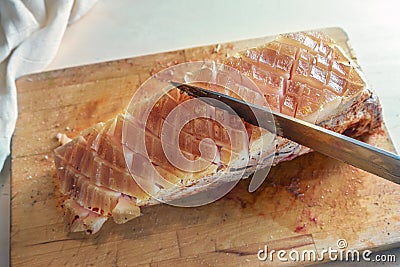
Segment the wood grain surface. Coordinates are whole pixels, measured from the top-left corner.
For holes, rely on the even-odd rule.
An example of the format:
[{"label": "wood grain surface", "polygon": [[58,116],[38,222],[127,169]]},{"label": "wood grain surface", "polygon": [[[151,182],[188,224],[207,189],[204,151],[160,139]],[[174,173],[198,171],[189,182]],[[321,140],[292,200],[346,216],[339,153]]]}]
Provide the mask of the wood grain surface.
[{"label": "wood grain surface", "polygon": [[[348,249],[366,249],[379,250],[400,245],[400,187],[370,174],[317,153],[311,153],[272,168],[267,180],[257,192],[251,194],[247,192],[248,181],[242,181],[223,199],[205,206],[194,208],[180,208],[164,205],[143,208],[143,216],[122,225],[117,225],[111,221],[107,222],[99,233],[91,236],[80,233],[69,234],[64,231],[58,193],[54,185],[55,169],[51,151],[58,145],[55,135],[61,132],[73,137],[78,135],[80,131],[98,122],[109,119],[125,108],[135,90],[152,74],[168,66],[185,61],[207,59],[219,60],[240,49],[264,43],[273,37],[266,37],[257,39],[188,49],[25,76],[17,81],[18,93],[19,117],[12,145],[12,171],[11,262],[13,266],[79,266],[83,265],[104,266],[199,266],[209,265],[227,266],[271,264],[257,260],[257,251],[267,245],[271,249],[283,249],[312,250],[318,253],[329,247],[336,248],[337,239],[345,239],[348,243]],[[367,137],[365,141],[388,150],[394,150],[386,131],[382,129],[378,134]],[[339,29],[325,29],[352,56],[352,51],[348,46],[346,34]],[[292,265],[295,263],[274,261],[272,265]]]}]

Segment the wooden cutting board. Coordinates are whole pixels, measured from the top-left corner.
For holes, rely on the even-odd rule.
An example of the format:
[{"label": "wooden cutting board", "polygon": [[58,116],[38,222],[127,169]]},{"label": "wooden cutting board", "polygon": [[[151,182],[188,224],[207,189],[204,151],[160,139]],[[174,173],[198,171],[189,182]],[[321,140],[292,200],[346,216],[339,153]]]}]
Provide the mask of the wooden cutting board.
[{"label": "wooden cutting board", "polygon": [[[199,208],[179,208],[165,205],[143,208],[143,216],[122,225],[117,225],[111,221],[107,222],[99,233],[91,236],[80,233],[69,234],[64,231],[58,194],[54,185],[55,169],[51,152],[58,144],[55,135],[60,132],[74,137],[82,130],[98,122],[109,119],[125,108],[133,92],[152,74],[168,66],[185,61],[207,59],[219,60],[238,50],[264,43],[272,37],[188,49],[30,75],[17,81],[18,93],[19,117],[12,145],[12,175],[11,262],[13,266],[53,266],[76,265],[111,266],[188,266],[215,265],[219,266],[258,265],[257,252],[266,245],[271,249],[283,249],[312,250],[318,253],[329,247],[336,249],[336,241],[343,238],[347,241],[349,249],[366,249],[379,250],[400,245],[400,187],[368,173],[326,157],[318,153],[311,153],[281,164],[271,170],[268,179],[256,193],[247,193],[248,180],[240,182],[236,188],[221,200]],[[393,147],[386,131],[382,131],[365,139],[371,144],[393,151]],[[353,57],[346,34],[338,28],[324,29]],[[285,263],[274,261],[272,265],[294,265],[290,262]]]}]

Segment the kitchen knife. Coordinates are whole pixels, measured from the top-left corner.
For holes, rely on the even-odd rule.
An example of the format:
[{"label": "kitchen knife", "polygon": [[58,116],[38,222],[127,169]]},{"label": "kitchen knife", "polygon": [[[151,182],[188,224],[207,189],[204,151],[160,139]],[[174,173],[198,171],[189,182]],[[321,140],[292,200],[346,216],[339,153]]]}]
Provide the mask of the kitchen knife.
[{"label": "kitchen knife", "polygon": [[[215,101],[209,101],[210,98],[218,100],[226,104],[248,123],[261,127],[277,134],[328,156],[349,164],[381,177],[397,184],[400,184],[400,156],[349,137],[287,115],[272,111],[260,106],[255,105],[233,97],[196,86],[174,82],[170,81],[172,85],[191,96],[196,97],[211,105],[215,105]],[[270,117],[271,113],[275,122],[266,120],[258,121],[256,117]]]}]

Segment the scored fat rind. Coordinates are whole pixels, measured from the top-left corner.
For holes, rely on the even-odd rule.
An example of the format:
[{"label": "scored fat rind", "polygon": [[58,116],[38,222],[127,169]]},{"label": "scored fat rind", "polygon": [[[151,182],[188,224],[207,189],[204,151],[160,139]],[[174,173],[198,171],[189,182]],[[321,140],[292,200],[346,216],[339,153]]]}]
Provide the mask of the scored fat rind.
[{"label": "scored fat rind", "polygon": [[271,109],[313,123],[320,123],[341,112],[351,105],[358,95],[362,94],[366,88],[366,83],[356,65],[344,54],[342,50],[331,38],[320,32],[300,32],[281,35],[275,40],[263,46],[248,49],[239,53],[235,56],[228,58],[226,64],[241,71],[255,82],[267,100]]},{"label": "scored fat rind", "polygon": [[[173,168],[165,160],[155,149],[160,146],[160,127],[171,110],[178,104],[190,98],[174,90],[163,97],[155,108],[147,123],[146,140],[150,151],[152,164],[170,183],[180,183],[187,187],[175,187],[168,184],[161,185],[153,184],[152,172],[145,167],[136,169],[132,174],[128,172],[122,147],[122,131],[125,117],[121,114],[115,118],[104,123],[100,123],[86,130],[78,137],[55,150],[55,160],[61,192],[69,198],[64,204],[66,225],[69,231],[86,231],[94,234],[111,215],[116,223],[123,223],[140,215],[140,207],[159,203],[140,188],[131,175],[154,186],[152,192],[158,199],[168,201],[187,196],[203,190],[202,186],[215,182],[214,186],[237,179],[237,175],[245,178],[264,164],[268,164],[268,159],[274,156],[273,164],[292,159],[312,150],[284,138],[277,137],[276,148],[272,151],[259,149],[257,143],[264,136],[257,127],[246,124],[246,129],[249,134],[248,149],[244,154],[237,154],[224,147],[226,143],[216,140],[222,145],[221,156],[211,164],[209,169],[201,174],[186,173]],[[319,32],[302,32],[278,36],[276,40],[261,47],[248,49],[226,60],[226,64],[237,69],[247,75],[259,86],[271,108],[278,111],[354,137],[371,132],[378,128],[382,122],[381,109],[377,97],[368,87],[359,69],[346,57],[342,51],[329,37]],[[186,139],[180,140],[180,147],[188,158],[194,159],[199,156],[197,145],[201,139],[208,136],[198,136],[195,124],[188,124],[183,131]],[[134,167],[149,164],[145,156],[126,149],[125,154]],[[243,171],[232,167],[244,156],[249,157],[248,165]],[[212,129],[212,122],[198,121],[203,128]],[[124,140],[136,144],[139,138],[145,138],[139,134],[128,137],[136,140]],[[128,119],[125,123],[139,123]]]}]

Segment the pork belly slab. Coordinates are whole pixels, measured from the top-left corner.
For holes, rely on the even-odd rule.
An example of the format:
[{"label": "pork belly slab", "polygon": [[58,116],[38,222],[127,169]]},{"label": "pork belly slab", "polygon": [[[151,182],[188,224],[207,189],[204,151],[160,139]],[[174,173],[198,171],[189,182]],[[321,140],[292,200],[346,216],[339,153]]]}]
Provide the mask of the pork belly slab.
[{"label": "pork belly slab", "polygon": [[[354,137],[370,133],[379,128],[382,122],[381,109],[377,97],[367,84],[360,71],[333,40],[321,32],[301,32],[279,35],[276,40],[262,46],[245,50],[225,59],[225,64],[238,70],[247,76],[257,84],[271,109],[319,125],[328,129]],[[67,231],[85,231],[89,233],[96,233],[108,218],[112,217],[116,223],[124,223],[140,215],[140,207],[160,203],[144,191],[135,181],[133,175],[152,184],[152,172],[148,170],[145,156],[136,152],[132,157],[133,171],[129,173],[123,152],[122,135],[125,116],[122,112],[114,119],[98,124],[82,132],[80,136],[54,150],[54,156],[60,190],[65,196],[64,208]],[[159,128],[164,121],[168,110],[188,100],[189,96],[180,94],[173,90],[162,97],[150,115],[146,127],[147,132],[145,138],[151,164],[169,181],[186,185],[171,189],[166,186],[154,185],[154,192],[158,199],[178,199],[196,193],[195,186],[207,183],[218,179],[219,183],[231,181],[237,172],[241,157],[248,157],[250,164],[245,167],[243,178],[247,177],[258,167],[253,164],[263,165],[263,159],[274,155],[273,164],[292,159],[311,150],[284,138],[276,137],[274,150],[263,153],[256,153],[257,142],[263,137],[262,131],[253,125],[245,124],[247,135],[242,151],[231,149],[224,139],[224,129],[220,129],[214,122],[203,118],[197,119],[189,125],[185,126],[180,134],[179,147],[188,158],[196,159],[201,157],[197,146],[204,137],[211,138],[220,147],[218,160],[203,158],[211,163],[206,170],[194,174],[178,170],[169,164],[162,151]],[[197,130],[196,125],[202,126]]]}]

